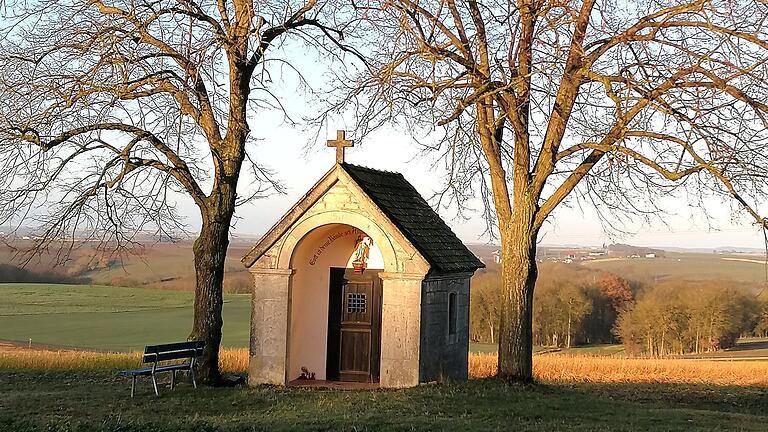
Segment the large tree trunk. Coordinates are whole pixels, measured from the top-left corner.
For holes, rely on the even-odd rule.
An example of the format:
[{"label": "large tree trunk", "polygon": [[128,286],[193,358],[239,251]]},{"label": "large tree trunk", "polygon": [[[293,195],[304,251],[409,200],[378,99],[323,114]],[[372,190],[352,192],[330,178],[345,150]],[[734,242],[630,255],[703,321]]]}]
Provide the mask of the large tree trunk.
[{"label": "large tree trunk", "polygon": [[533,295],[537,277],[536,248],[536,230],[524,228],[525,224],[511,223],[506,231],[502,231],[502,260],[501,264],[502,282],[502,303],[499,336],[498,377],[506,381],[529,383],[533,382],[532,367],[533,340],[532,327]]},{"label": "large tree trunk", "polygon": [[189,338],[206,341],[204,353],[198,367],[198,373],[204,383],[211,385],[223,384],[219,366],[219,352],[223,324],[222,313],[225,260],[229,242],[229,230],[235,207],[237,185],[245,153],[245,144],[249,130],[246,115],[247,103],[250,90],[249,84],[250,74],[243,71],[242,64],[247,58],[247,43],[241,43],[236,54],[230,57],[230,113],[226,138],[214,148],[214,161],[215,179],[211,194],[201,208],[203,222],[200,235],[194,245],[194,256],[196,272],[196,286],[193,330]]},{"label": "large tree trunk", "polygon": [[221,376],[219,368],[219,350],[221,341],[223,321],[222,316],[223,292],[223,283],[226,254],[229,242],[229,231],[231,219],[234,212],[234,196],[222,195],[227,197],[215,203],[203,216],[203,222],[200,234],[194,244],[194,258],[196,274],[196,282],[193,329],[190,336],[190,340],[204,340],[206,344],[203,355],[198,364],[197,373],[202,382],[209,385],[215,385],[221,382]]}]

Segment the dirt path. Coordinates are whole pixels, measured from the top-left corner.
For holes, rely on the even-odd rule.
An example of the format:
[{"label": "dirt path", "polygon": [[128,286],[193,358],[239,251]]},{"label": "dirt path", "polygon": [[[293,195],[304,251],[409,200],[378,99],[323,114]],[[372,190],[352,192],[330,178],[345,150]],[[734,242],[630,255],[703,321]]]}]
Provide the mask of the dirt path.
[{"label": "dirt path", "polygon": [[767,262],[764,260],[747,259],[743,258],[721,258],[724,260],[729,261],[733,261],[751,263],[761,264],[763,265]]},{"label": "dirt path", "polygon": [[0,352],[4,352],[31,349],[35,351],[91,351],[93,350],[88,350],[70,347],[52,345],[36,343],[33,342],[31,345],[27,342],[0,340]]}]

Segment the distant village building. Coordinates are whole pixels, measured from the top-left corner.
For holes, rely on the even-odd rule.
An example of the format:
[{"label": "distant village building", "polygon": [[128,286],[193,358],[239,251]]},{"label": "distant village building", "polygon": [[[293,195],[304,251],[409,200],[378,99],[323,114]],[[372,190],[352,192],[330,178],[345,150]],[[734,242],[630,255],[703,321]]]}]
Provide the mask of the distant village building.
[{"label": "distant village building", "polygon": [[250,385],[269,384],[283,385],[310,380],[365,382],[389,388],[416,386],[420,382],[467,379],[469,329],[470,277],[479,268],[484,267],[402,175],[344,163],[343,151],[352,144],[341,131],[337,140],[328,143],[337,148],[337,163],[266,233],[242,260],[254,277],[248,375]]},{"label": "distant village building", "polygon": [[645,258],[655,258],[657,257],[656,253],[646,253],[645,256]]}]

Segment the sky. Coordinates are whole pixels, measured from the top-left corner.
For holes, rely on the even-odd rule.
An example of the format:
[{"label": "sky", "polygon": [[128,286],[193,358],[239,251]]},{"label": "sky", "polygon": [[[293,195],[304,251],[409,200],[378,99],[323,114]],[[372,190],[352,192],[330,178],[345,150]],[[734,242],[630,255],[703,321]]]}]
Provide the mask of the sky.
[{"label": "sky", "polygon": [[[599,246],[612,243],[626,243],[639,246],[673,247],[706,249],[722,247],[754,248],[763,249],[765,245],[763,233],[744,212],[733,212],[733,204],[713,199],[704,203],[708,218],[698,208],[691,208],[685,199],[668,198],[659,203],[666,213],[649,225],[638,222],[624,227],[625,234],[608,233],[601,224],[597,212],[591,207],[568,207],[561,205],[549,218],[538,237],[541,245],[565,245]],[[275,171],[279,180],[284,184],[286,193],[254,201],[238,208],[233,233],[250,236],[263,234],[334,165],[336,149],[326,147],[325,139],[336,139],[336,129],[346,129],[348,138],[357,138],[353,125],[345,123],[343,117],[331,123],[319,141],[312,141],[312,133],[284,122],[281,114],[262,112],[250,119],[252,135],[260,140],[255,155],[259,161]],[[373,168],[401,172],[427,200],[440,188],[441,174],[432,169],[434,155],[420,156],[419,149],[404,130],[383,129],[375,132],[346,152],[346,162]],[[485,222],[482,217],[480,199],[468,204],[478,210],[467,219],[457,217],[455,209],[435,209],[465,243],[499,243],[487,235]],[[296,56],[300,49],[288,42],[282,49],[286,59],[291,59],[314,89],[327,89],[328,66],[322,57]],[[279,74],[272,90],[281,97],[281,101],[294,119],[313,114],[313,106],[298,92],[295,77],[289,72]],[[187,203],[190,227],[194,229],[200,222],[192,203]],[[757,209],[767,212],[765,202]]]},{"label": "sky", "polygon": [[[763,232],[744,215],[734,215],[731,206],[714,200],[705,203],[710,219],[706,220],[697,209],[690,209],[684,200],[670,199],[660,204],[668,213],[662,216],[665,223],[658,222],[648,225],[637,223],[626,227],[627,234],[609,234],[604,230],[594,209],[561,206],[550,216],[539,237],[542,245],[571,244],[595,246],[617,242],[643,246],[699,248],[733,247],[764,248]],[[350,138],[356,138],[355,129],[340,119],[328,129],[318,142],[310,142],[311,133],[298,126],[285,123],[278,113],[254,113],[250,122],[252,135],[259,140],[255,154],[260,163],[272,169],[285,187],[285,194],[277,194],[245,204],[237,209],[233,235],[258,236],[267,231],[334,163],[335,149],[326,147],[325,140],[335,138],[335,129],[346,129]],[[347,162],[373,168],[401,172],[426,199],[439,189],[440,174],[432,169],[430,156],[419,156],[417,148],[405,132],[386,128],[376,132],[347,152]],[[458,218],[454,209],[441,209],[436,210],[460,238],[467,243],[498,242],[487,235],[485,223],[479,211],[469,215],[468,219]],[[321,58],[303,54],[300,47],[286,42],[281,52],[312,85],[322,88],[328,77],[325,61]],[[311,109],[297,91],[297,79],[284,69],[274,76],[274,93],[281,95],[281,101],[298,120]],[[188,198],[179,195],[179,207],[190,229],[195,232],[200,226],[198,211]],[[480,200],[469,204],[480,211]],[[760,208],[767,211],[765,202]]]},{"label": "sky", "polygon": [[[707,203],[709,222],[695,209],[690,209],[682,200],[669,200],[661,205],[669,213],[663,216],[666,223],[654,223],[650,226],[640,223],[628,226],[625,235],[607,235],[594,209],[560,207],[550,218],[538,239],[541,245],[576,244],[586,246],[599,246],[616,242],[644,246],[698,248],[704,249],[728,246],[746,248],[764,248],[763,234],[746,216],[734,218],[730,207],[716,200]],[[311,134],[289,125],[277,125],[259,132],[261,140],[256,150],[259,160],[275,171],[278,179],[285,185],[285,194],[277,194],[253,201],[238,208],[233,233],[237,235],[251,236],[263,234],[331,168],[335,161],[335,149],[326,147],[325,141],[308,143]],[[427,200],[439,187],[440,175],[429,167],[433,161],[429,156],[420,156],[417,148],[406,134],[395,130],[385,130],[376,133],[346,151],[346,162],[384,170],[401,172]],[[492,241],[485,232],[486,225],[479,210],[467,219],[459,218],[453,209],[437,209],[441,216],[465,243],[487,243]],[[197,211],[191,203],[183,202],[182,208],[192,229],[199,226]],[[335,139],[335,131],[327,130],[324,139]],[[348,137],[354,139],[355,131],[348,128]],[[470,204],[476,209],[481,209],[478,201]]]}]

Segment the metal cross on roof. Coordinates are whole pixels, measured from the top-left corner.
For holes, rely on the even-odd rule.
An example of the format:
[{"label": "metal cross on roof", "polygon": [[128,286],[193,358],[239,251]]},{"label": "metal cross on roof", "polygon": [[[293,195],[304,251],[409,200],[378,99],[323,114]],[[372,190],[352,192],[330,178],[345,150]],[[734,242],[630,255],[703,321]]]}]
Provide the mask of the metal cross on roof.
[{"label": "metal cross on roof", "polygon": [[346,138],[344,130],[337,130],[337,140],[327,140],[327,147],[336,147],[336,161],[339,165],[344,162],[344,149],[347,147],[353,147],[354,145],[353,141],[345,139]]}]

